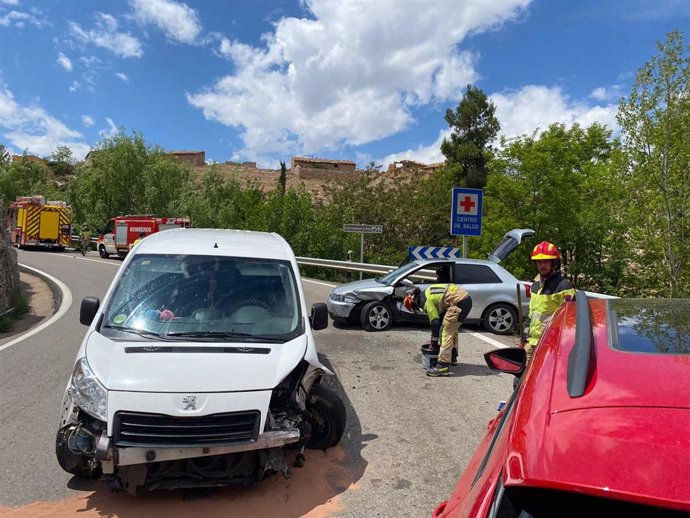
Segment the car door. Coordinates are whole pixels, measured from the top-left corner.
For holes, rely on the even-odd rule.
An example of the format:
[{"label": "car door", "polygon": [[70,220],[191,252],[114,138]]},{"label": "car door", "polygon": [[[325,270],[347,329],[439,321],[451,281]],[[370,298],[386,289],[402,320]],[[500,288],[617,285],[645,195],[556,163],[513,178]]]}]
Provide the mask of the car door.
[{"label": "car door", "polygon": [[[472,298],[473,304],[470,312],[468,318],[472,320],[479,320],[486,308],[500,301],[508,302],[507,298],[509,294],[506,287],[500,277],[494,272],[489,264],[481,264],[465,262],[455,262],[453,269],[453,282],[460,285],[469,293]],[[510,289],[514,291],[515,287],[511,285]]]},{"label": "car door", "polygon": [[417,286],[423,293],[431,284],[442,283],[448,283],[452,282],[453,263],[447,260],[419,264],[419,267],[409,272],[404,276],[397,280],[394,287],[393,300],[401,318],[409,320],[415,320],[423,321],[427,319],[426,314],[420,310],[411,313],[403,304],[404,298],[407,292]]}]

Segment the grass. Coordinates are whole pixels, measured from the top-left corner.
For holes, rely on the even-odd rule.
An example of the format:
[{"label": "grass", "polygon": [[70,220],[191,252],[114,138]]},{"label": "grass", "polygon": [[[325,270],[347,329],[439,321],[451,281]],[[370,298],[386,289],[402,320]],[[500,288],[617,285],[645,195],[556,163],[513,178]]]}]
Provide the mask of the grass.
[{"label": "grass", "polygon": [[0,316],[0,333],[10,332],[15,322],[20,319],[24,315],[29,312],[29,307],[28,300],[23,296],[19,290],[17,290],[12,298],[11,306],[8,312]]}]

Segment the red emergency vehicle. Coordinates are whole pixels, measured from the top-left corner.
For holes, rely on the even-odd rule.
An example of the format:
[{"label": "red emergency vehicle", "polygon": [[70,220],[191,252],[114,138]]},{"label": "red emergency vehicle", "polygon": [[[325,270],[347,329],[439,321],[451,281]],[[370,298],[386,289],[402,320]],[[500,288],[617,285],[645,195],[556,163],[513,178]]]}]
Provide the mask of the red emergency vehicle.
[{"label": "red emergency vehicle", "polygon": [[191,224],[189,218],[183,217],[166,218],[153,215],[127,215],[111,218],[99,236],[98,243],[98,249],[100,257],[107,258],[112,254],[116,254],[120,257],[125,257],[133,244],[142,235],[147,236],[153,233],[175,228],[189,228]]},{"label": "red emergency vehicle", "polygon": [[28,247],[41,247],[61,250],[71,245],[72,208],[63,201],[46,201],[45,197],[41,195],[17,197],[16,201],[10,203],[7,212],[7,228],[11,242],[19,248]]}]

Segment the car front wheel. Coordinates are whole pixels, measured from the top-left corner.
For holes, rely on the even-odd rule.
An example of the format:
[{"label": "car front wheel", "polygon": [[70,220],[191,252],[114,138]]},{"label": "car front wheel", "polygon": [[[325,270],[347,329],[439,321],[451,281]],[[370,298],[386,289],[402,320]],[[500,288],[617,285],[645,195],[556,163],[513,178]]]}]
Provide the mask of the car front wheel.
[{"label": "car front wheel", "polygon": [[517,325],[517,312],[511,305],[503,303],[498,303],[489,307],[484,314],[483,323],[485,329],[496,334],[503,335],[511,334]]},{"label": "car front wheel", "polygon": [[109,255],[106,251],[105,247],[101,245],[98,249],[100,257],[106,259],[110,256]]},{"label": "car front wheel", "polygon": [[366,304],[361,311],[361,324],[364,329],[368,331],[384,331],[391,327],[393,320],[393,314],[391,309],[386,303],[378,301],[374,301]]}]

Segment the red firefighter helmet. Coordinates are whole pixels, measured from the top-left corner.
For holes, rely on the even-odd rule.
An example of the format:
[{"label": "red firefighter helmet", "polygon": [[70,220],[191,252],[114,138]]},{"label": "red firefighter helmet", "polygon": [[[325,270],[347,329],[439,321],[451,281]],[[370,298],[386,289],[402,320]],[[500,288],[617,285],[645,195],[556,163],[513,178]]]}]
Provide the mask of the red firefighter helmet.
[{"label": "red firefighter helmet", "polygon": [[420,288],[416,287],[408,291],[404,298],[403,303],[404,307],[410,312],[414,312],[418,306],[420,293]]},{"label": "red firefighter helmet", "polygon": [[531,260],[535,261],[544,260],[560,260],[561,258],[560,253],[557,247],[551,243],[544,241],[534,247],[531,254]]}]

